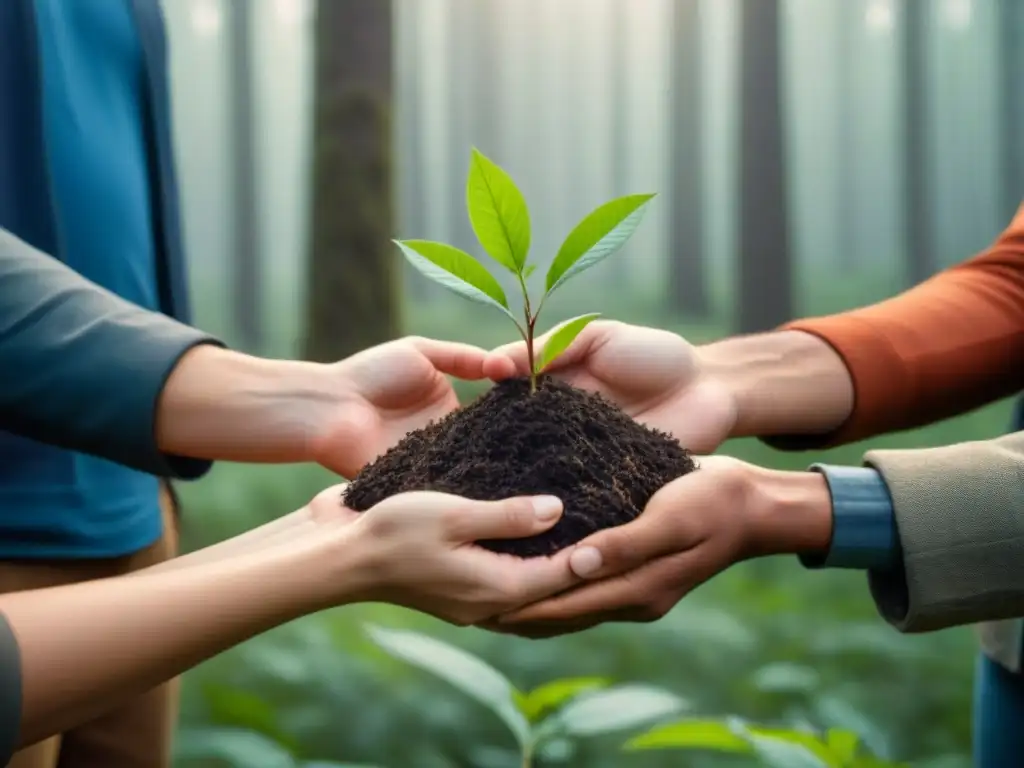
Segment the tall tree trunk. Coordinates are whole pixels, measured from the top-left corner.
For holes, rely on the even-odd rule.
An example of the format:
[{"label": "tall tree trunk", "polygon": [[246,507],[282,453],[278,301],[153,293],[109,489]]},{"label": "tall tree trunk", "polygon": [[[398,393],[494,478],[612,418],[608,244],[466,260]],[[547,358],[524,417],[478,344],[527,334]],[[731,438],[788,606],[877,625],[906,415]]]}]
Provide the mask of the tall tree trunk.
[{"label": "tall tree trunk", "polygon": [[233,187],[233,249],[232,302],[233,320],[241,348],[252,353],[260,352],[262,345],[262,268],[260,248],[257,160],[254,123],[256,119],[254,93],[252,38],[252,4],[247,0],[232,0],[229,5],[230,20],[229,27],[231,119]]},{"label": "tall tree trunk", "polygon": [[1002,146],[1000,160],[1001,175],[1001,203],[1003,218],[1007,223],[1014,216],[1024,197],[1024,96],[1021,92],[1021,73],[1024,69],[1024,58],[1021,54],[1021,47],[1024,43],[1024,4],[1019,0],[999,0],[1000,15],[999,20],[1000,39],[999,44],[1000,108],[1000,130]]},{"label": "tall tree trunk", "polygon": [[[395,74],[395,139],[398,149],[396,157],[400,158],[394,181],[396,187],[399,213],[397,231],[401,238],[428,238],[425,204],[426,178],[424,162],[423,95],[419,72],[422,65],[423,50],[421,24],[421,0],[396,0],[393,4],[395,44],[398,49],[399,69]],[[429,295],[427,288],[429,280],[402,259],[401,269],[404,287],[408,295],[417,300],[425,300]]]},{"label": "tall tree trunk", "polygon": [[[611,0],[610,7],[611,28],[609,33],[611,50],[608,59],[610,65],[611,119],[610,141],[611,177],[613,196],[629,195],[629,169],[631,160],[630,113],[630,94],[631,76],[629,36],[629,20],[631,12],[627,4],[631,0]],[[634,269],[627,258],[612,259],[608,268],[618,286],[631,286]]]},{"label": "tall tree trunk", "polygon": [[703,37],[701,23],[701,0],[676,0],[672,5],[672,34],[670,46],[670,158],[669,203],[671,207],[668,287],[670,309],[680,314],[703,318],[710,314],[710,306],[705,277],[703,183],[702,81]]},{"label": "tall tree trunk", "polygon": [[833,5],[829,12],[834,14],[837,41],[836,56],[837,77],[836,102],[836,218],[836,261],[843,274],[851,274],[856,268],[858,255],[857,228],[858,215],[856,193],[857,170],[856,117],[858,112],[854,105],[856,90],[856,57],[854,47],[854,34],[862,22],[864,7],[855,0],[845,0]]},{"label": "tall tree trunk", "polygon": [[391,153],[392,9],[390,0],[320,0],[317,5],[316,33],[312,248],[309,275],[310,312],[305,341],[305,357],[322,361],[335,360],[398,336],[400,323],[395,250],[390,242],[393,231]]},{"label": "tall tree trunk", "polygon": [[786,172],[786,160],[781,97],[780,26],[780,0],[758,0],[741,4],[740,164],[739,283],[738,331],[744,334],[769,330],[792,318],[793,308]]},{"label": "tall tree trunk", "polygon": [[475,252],[476,239],[469,221],[466,206],[465,183],[467,177],[472,147],[479,143],[474,124],[478,107],[473,89],[475,60],[473,40],[477,0],[448,0],[449,17],[448,28],[451,34],[448,49],[449,139],[449,178],[448,191],[451,196],[450,212],[450,243],[469,252]]},{"label": "tall tree trunk", "polygon": [[928,81],[926,54],[929,0],[904,0],[902,24],[903,42],[903,137],[904,171],[903,185],[906,262],[906,275],[909,285],[915,285],[929,278],[936,270],[936,255],[933,234],[931,197],[929,193],[928,160],[930,147]]}]

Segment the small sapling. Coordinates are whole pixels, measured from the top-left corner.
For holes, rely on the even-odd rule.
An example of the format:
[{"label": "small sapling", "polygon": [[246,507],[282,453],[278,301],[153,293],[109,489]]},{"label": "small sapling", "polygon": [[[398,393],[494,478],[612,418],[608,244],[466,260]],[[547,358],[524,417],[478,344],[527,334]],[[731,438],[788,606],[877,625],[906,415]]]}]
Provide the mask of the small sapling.
[{"label": "small sapling", "polygon": [[538,355],[534,345],[537,321],[544,304],[554,291],[576,275],[600,262],[620,249],[636,230],[654,194],[637,194],[617,198],[598,207],[577,224],[563,242],[547,271],[544,291],[534,307],[526,282],[537,267],[529,261],[531,242],[531,223],[529,210],[524,197],[508,173],[478,150],[473,148],[466,192],[466,201],[470,222],[482,247],[491,258],[514,275],[522,292],[522,321],[517,319],[498,280],[473,256],[451,245],[423,240],[395,240],[396,244],[414,267],[429,278],[464,297],[497,308],[512,320],[526,344],[530,371],[530,393],[536,392],[537,375],[569,347],[578,334],[600,313],[590,313],[564,321],[555,328]]}]

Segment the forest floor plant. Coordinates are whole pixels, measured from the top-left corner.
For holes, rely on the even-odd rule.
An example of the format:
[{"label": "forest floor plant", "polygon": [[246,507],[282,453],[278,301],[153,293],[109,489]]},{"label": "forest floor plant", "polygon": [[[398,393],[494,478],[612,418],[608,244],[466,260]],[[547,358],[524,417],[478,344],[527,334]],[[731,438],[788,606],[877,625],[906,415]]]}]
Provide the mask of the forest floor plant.
[{"label": "forest floor plant", "polygon": [[372,640],[390,655],[436,675],[496,714],[514,736],[519,751],[517,761],[524,768],[531,768],[537,761],[560,762],[572,753],[579,740],[649,727],[648,731],[632,737],[621,747],[626,753],[663,750],[715,753],[752,757],[754,765],[770,768],[902,768],[897,764],[870,755],[856,732],[835,727],[821,734],[806,730],[754,725],[737,718],[677,717],[690,707],[686,700],[665,688],[637,683],[616,684],[602,677],[557,679],[527,692],[520,691],[502,673],[474,655],[429,636],[410,631],[370,626],[367,630]]},{"label": "forest floor plant", "polygon": [[467,183],[467,205],[470,222],[485,252],[513,275],[522,293],[522,317],[518,320],[499,281],[473,256],[449,244],[420,240],[395,241],[407,260],[427,277],[466,298],[498,309],[514,323],[527,348],[530,374],[501,382],[466,407],[405,437],[400,443],[361,471],[346,488],[345,504],[360,512],[395,494],[415,490],[433,490],[483,500],[538,494],[557,495],[564,503],[564,514],[554,528],[530,539],[479,542],[489,549],[525,557],[549,555],[579,541],[595,531],[628,522],[640,514],[651,496],[665,484],[697,468],[691,454],[669,435],[641,425],[606,399],[546,375],[545,370],[599,314],[589,313],[562,322],[550,332],[541,350],[535,349],[538,319],[547,299],[566,282],[619,250],[634,232],[655,195],[639,194],[617,198],[596,208],[569,233],[548,268],[543,294],[534,302],[527,284],[537,265],[530,261],[531,219],[525,199],[507,172],[474,148]]}]

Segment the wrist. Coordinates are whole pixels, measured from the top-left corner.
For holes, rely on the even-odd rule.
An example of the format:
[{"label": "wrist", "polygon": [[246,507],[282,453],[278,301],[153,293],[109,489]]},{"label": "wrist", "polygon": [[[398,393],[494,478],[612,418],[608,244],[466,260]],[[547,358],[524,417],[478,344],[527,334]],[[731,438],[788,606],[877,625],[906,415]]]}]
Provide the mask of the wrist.
[{"label": "wrist", "polygon": [[294,546],[303,551],[301,568],[310,575],[307,598],[313,612],[348,604],[373,601],[382,577],[381,570],[377,564],[380,559],[378,547],[364,536],[358,520],[338,522],[337,526],[328,532],[320,528],[311,534],[314,540]]},{"label": "wrist", "polygon": [[764,334],[731,338],[697,348],[702,373],[717,384],[731,400],[736,418],[729,437],[760,437],[791,434],[826,434],[840,427],[852,412],[854,395],[852,379],[841,357],[825,342],[810,334],[798,331],[782,331]]},{"label": "wrist", "polygon": [[832,498],[825,478],[819,472],[795,472],[771,470],[753,466],[747,509],[747,558],[782,554],[823,555],[827,553],[831,543],[833,528]]},{"label": "wrist", "polygon": [[156,434],[159,447],[167,453],[196,458],[254,462],[304,462],[312,459],[318,437],[339,399],[328,366],[305,362],[261,359],[211,346],[201,346],[187,353],[168,379],[157,408]]}]

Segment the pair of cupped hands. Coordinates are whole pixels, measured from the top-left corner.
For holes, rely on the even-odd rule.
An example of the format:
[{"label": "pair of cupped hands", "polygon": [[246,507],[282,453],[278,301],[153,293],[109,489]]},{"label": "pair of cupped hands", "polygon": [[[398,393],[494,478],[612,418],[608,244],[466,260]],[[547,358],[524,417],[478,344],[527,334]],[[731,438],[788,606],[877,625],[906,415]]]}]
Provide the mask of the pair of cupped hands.
[{"label": "pair of cupped hands", "polygon": [[[754,543],[740,514],[747,474],[758,469],[726,457],[705,457],[699,471],[673,481],[655,494],[640,517],[625,525],[601,531],[551,557],[523,559],[492,553],[473,544],[480,539],[531,537],[555,525],[563,512],[560,499],[545,497],[482,502],[430,491],[399,494],[358,515],[339,506],[340,485],[326,490],[307,505],[315,520],[344,521],[359,532],[359,549],[373,551],[375,588],[370,599],[405,605],[460,625],[474,625],[527,637],[548,637],[582,630],[609,621],[653,621],[664,615],[681,597],[725,567],[749,556]],[[448,378],[497,381],[529,372],[523,342],[488,351],[464,344],[409,337],[369,349],[331,366],[342,395],[334,417],[311,442],[312,459],[348,478],[410,432],[460,406]],[[546,372],[583,389],[599,392],[639,422],[673,435],[682,445],[700,454],[712,451],[729,436],[737,415],[731,394],[704,370],[699,350],[672,332],[601,320],[590,325]]]}]

